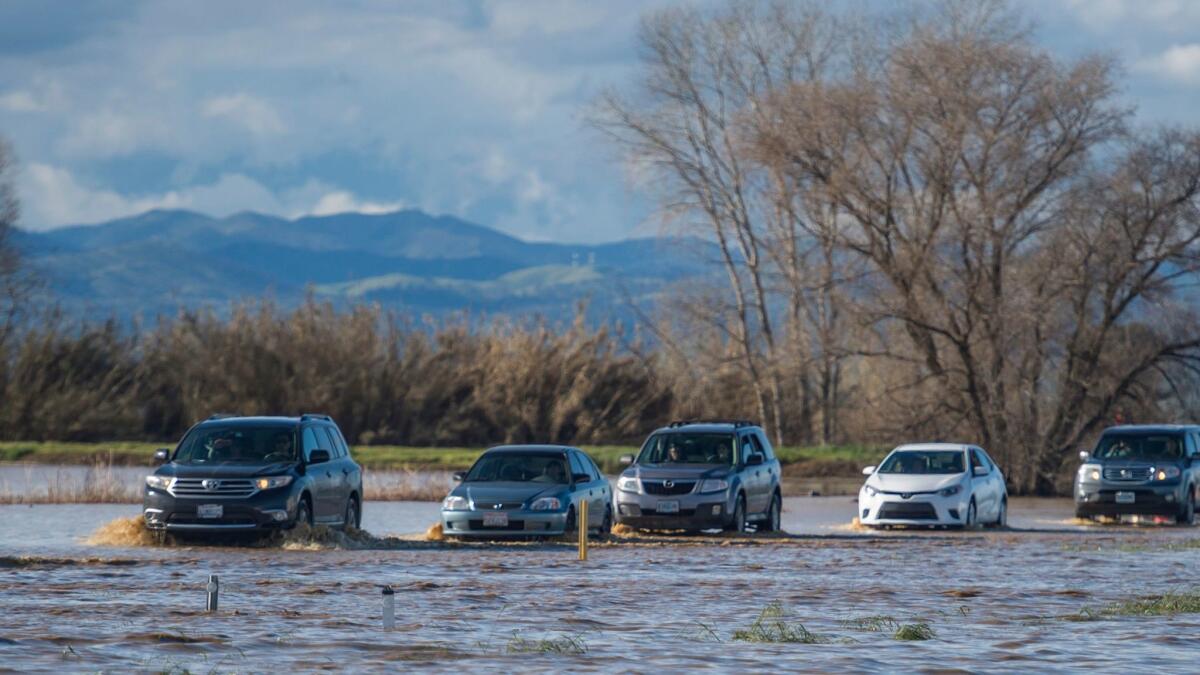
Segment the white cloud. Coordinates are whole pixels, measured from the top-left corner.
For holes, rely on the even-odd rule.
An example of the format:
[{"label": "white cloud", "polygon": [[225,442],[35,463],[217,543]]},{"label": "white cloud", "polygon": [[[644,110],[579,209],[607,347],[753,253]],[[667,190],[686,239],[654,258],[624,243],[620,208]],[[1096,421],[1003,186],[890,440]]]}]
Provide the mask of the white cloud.
[{"label": "white cloud", "polygon": [[244,93],[209,98],[203,105],[204,116],[224,118],[242,126],[255,135],[271,135],[283,133],[286,128],[281,118],[274,108],[263,99]]},{"label": "white cloud", "polygon": [[22,90],[17,90],[0,94],[0,108],[13,112],[36,112],[44,109],[44,105],[35,99],[32,93]]},{"label": "white cloud", "polygon": [[1157,76],[1182,82],[1200,83],[1200,43],[1173,45],[1159,55],[1140,61],[1137,65],[1138,70],[1153,73]]},{"label": "white cloud", "polygon": [[350,192],[316,181],[310,181],[297,187],[275,192],[252,178],[236,173],[224,174],[212,183],[196,185],[155,194],[128,196],[112,190],[87,185],[76,178],[69,170],[41,163],[25,165],[18,178],[18,190],[24,210],[21,225],[27,229],[43,230],[66,225],[95,223],[140,213],[153,209],[188,209],[220,217],[241,211],[254,211],[294,216],[321,215],[352,211],[367,213],[385,213],[403,208],[404,203],[363,200]]}]

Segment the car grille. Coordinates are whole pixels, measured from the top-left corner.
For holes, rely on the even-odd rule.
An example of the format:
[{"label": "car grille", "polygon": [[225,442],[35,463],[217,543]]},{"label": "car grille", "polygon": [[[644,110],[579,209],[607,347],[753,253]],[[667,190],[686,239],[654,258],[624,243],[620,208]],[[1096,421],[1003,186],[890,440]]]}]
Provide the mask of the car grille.
[{"label": "car grille", "polygon": [[[179,497],[230,498],[242,498],[247,497],[257,492],[252,479],[210,479],[188,478],[176,478],[168,491],[173,495]],[[215,485],[210,489],[204,486],[204,481],[215,481]]]},{"label": "car grille", "polygon": [[475,501],[473,503],[475,510],[518,510],[524,505],[520,502],[501,502]]},{"label": "car grille", "polygon": [[1145,481],[1150,479],[1152,469],[1149,467],[1105,467],[1103,470],[1103,477],[1105,480],[1118,481]]},{"label": "car grille", "polygon": [[880,508],[877,518],[888,519],[899,519],[914,520],[933,519],[937,518],[936,512],[932,504],[920,502],[905,503],[895,502],[885,502]]},{"label": "car grille", "polygon": [[642,480],[643,490],[648,494],[657,495],[681,495],[691,493],[695,485],[695,481],[652,481]]},{"label": "car grille", "polygon": [[517,531],[525,529],[525,524],[523,520],[510,520],[506,526],[499,527],[493,526],[484,526],[483,520],[469,520],[469,525],[471,530],[478,530]]},{"label": "car grille", "polygon": [[169,523],[173,525],[255,525],[256,521],[252,518],[248,517],[206,518],[200,518],[192,516],[184,516],[173,514],[169,519]]}]

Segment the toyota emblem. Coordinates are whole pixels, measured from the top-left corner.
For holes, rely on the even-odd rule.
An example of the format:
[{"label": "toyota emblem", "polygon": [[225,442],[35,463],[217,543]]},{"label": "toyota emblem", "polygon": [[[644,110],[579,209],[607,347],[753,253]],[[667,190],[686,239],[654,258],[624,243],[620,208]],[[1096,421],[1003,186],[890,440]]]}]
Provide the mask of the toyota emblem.
[{"label": "toyota emblem", "polygon": [[219,480],[211,479],[206,479],[202,481],[203,488],[208,491],[215,491],[221,486],[221,482]]},{"label": "toyota emblem", "polygon": [[908,499],[912,497],[912,493],[901,493],[901,497],[904,499]]},{"label": "toyota emblem", "polygon": [[665,488],[670,488],[674,487],[675,483],[674,482],[670,480],[666,480],[663,484]]}]

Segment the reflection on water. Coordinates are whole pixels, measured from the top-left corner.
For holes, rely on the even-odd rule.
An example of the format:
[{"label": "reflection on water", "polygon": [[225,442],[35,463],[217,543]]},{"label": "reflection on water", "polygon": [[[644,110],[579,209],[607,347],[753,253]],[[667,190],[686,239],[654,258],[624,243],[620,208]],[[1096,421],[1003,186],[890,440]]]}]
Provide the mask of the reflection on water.
[{"label": "reflection on water", "polygon": [[[1058,500],[1015,500],[1010,513],[1014,529],[1006,531],[853,533],[842,529],[854,513],[848,498],[787,499],[784,523],[794,537],[717,539],[700,546],[692,538],[644,537],[597,545],[582,564],[568,544],[462,545],[415,541],[437,519],[436,503],[367,503],[364,538],[354,546],[318,537],[299,547],[93,547],[84,540],[107,521],[138,516],[129,505],[0,506],[0,660],[19,670],[229,670],[446,668],[451,669],[623,670],[746,669],[909,671],[936,665],[976,670],[1128,669],[1192,671],[1200,616],[1120,617],[1074,622],[1062,618],[1132,597],[1195,588],[1200,541],[1192,528],[1080,527],[1070,524],[1070,502]],[[792,620],[827,641],[821,644],[732,643],[730,639],[776,600]],[[893,640],[889,623],[927,623],[936,635],[931,641],[904,642]],[[380,629],[381,584],[395,588],[397,626],[392,632]],[[220,613],[204,613],[207,575],[220,575]]]}]

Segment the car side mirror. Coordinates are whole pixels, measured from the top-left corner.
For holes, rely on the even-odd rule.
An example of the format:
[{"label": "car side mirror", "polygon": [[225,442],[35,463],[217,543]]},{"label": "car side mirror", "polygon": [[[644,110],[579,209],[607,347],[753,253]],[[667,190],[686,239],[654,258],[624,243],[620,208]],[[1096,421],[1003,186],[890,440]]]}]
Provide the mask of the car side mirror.
[{"label": "car side mirror", "polygon": [[631,454],[624,454],[620,456],[618,461],[622,465],[632,465],[634,461],[634,456]]},{"label": "car side mirror", "polygon": [[982,466],[973,466],[973,476],[985,476],[989,474],[989,468]]},{"label": "car side mirror", "polygon": [[1090,458],[1090,453],[1084,449],[1079,452],[1079,457],[1081,461],[1085,462]]},{"label": "car side mirror", "polygon": [[591,482],[592,478],[589,474],[583,473],[576,473],[571,475],[574,483],[584,483]]},{"label": "car side mirror", "polygon": [[159,448],[154,454],[154,460],[160,464],[165,463],[169,460],[170,454],[170,450],[166,448]]},{"label": "car side mirror", "polygon": [[456,482],[462,482],[465,478],[467,472],[461,471],[457,471],[452,474],[452,479]]},{"label": "car side mirror", "polygon": [[330,461],[331,457],[330,452],[324,449],[316,449],[311,452],[307,463],[311,465],[323,463]]},{"label": "car side mirror", "polygon": [[865,467],[862,471],[863,475],[872,475],[875,471],[877,467],[873,465]]},{"label": "car side mirror", "polygon": [[764,457],[761,453],[756,453],[750,455],[747,460],[747,466],[758,466],[764,464]]}]

